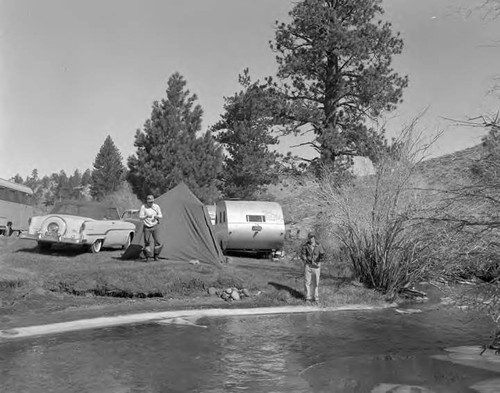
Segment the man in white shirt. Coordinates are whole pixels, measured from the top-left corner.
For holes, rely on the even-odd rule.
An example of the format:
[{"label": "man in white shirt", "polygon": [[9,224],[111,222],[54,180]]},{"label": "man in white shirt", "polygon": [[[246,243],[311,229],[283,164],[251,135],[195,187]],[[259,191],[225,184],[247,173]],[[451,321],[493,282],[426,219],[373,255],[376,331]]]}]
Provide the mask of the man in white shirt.
[{"label": "man in white shirt", "polygon": [[[141,206],[139,216],[143,223],[143,230],[144,236],[146,263],[152,255],[155,261],[157,261],[162,247],[161,240],[159,236],[159,220],[163,218],[160,206],[154,203],[154,195],[148,195],[146,199],[146,203]],[[153,239],[153,248],[151,248],[152,244]]]}]

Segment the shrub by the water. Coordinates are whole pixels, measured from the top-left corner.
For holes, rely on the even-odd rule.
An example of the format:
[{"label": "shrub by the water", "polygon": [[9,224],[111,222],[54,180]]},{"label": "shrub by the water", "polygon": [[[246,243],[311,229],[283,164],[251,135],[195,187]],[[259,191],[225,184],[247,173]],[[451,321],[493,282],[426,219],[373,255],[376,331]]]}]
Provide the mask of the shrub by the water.
[{"label": "shrub by the water", "polygon": [[398,150],[389,154],[382,155],[377,163],[375,175],[357,180],[349,184],[340,186],[328,172],[323,175],[318,201],[324,208],[319,224],[324,238],[329,239],[331,244],[336,244],[340,259],[347,259],[350,263],[354,277],[367,286],[379,290],[391,299],[403,288],[422,279],[428,270],[431,259],[429,255],[430,246],[433,241],[426,229],[426,192],[419,191],[422,187],[413,172],[423,148],[419,148],[418,139],[413,137],[413,125],[405,131],[397,142]]}]

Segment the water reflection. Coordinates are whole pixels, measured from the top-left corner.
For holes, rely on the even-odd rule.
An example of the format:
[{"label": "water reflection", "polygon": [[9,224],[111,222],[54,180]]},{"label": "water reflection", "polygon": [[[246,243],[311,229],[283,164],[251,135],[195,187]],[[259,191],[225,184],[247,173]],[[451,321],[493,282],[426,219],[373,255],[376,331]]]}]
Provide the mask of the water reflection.
[{"label": "water reflection", "polygon": [[[212,321],[214,327],[224,333],[217,336],[213,343],[219,348],[221,355],[218,372],[219,376],[224,381],[224,388],[230,391],[234,391],[238,389],[252,388],[256,391],[282,391],[307,392],[309,385],[293,371],[300,369],[295,352],[288,349],[295,339],[290,333],[294,319],[286,315],[280,317],[259,316],[216,320]],[[213,391],[220,391],[216,386]]]},{"label": "water reflection", "polygon": [[380,312],[343,312],[221,318],[208,318],[198,321],[208,329],[189,326],[150,324],[86,331],[45,338],[0,343],[0,391],[5,392],[216,392],[224,391],[271,392],[379,392],[386,388],[397,391],[399,385],[419,386],[433,392],[471,392],[470,386],[500,377],[498,373],[443,361],[431,356],[442,353],[445,347],[477,344],[479,338],[487,335],[488,326],[482,321],[465,322],[459,314],[444,314],[437,310],[411,315],[398,315],[392,309]]}]

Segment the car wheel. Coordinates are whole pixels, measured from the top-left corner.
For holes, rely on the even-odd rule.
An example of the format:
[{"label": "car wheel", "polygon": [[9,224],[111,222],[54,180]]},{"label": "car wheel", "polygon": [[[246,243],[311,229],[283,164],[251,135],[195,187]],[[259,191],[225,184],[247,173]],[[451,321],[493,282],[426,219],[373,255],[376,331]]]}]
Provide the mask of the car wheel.
[{"label": "car wheel", "polygon": [[90,252],[92,253],[96,253],[100,252],[102,245],[103,241],[99,239],[98,238],[90,247]]},{"label": "car wheel", "polygon": [[126,242],[123,246],[124,251],[125,250],[128,249],[131,244],[131,243],[133,239],[133,235],[131,234],[129,234],[129,235]]},{"label": "car wheel", "polygon": [[49,250],[51,248],[52,244],[47,242],[38,242],[38,248],[41,250]]}]

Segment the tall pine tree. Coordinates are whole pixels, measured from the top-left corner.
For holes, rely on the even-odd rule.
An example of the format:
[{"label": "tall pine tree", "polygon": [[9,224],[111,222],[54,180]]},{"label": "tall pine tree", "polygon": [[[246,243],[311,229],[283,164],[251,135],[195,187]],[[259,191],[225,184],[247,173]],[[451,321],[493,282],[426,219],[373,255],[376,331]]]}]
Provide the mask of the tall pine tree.
[{"label": "tall pine tree", "polygon": [[81,185],[83,186],[87,186],[91,184],[91,180],[92,178],[90,169],[88,169],[82,174]]},{"label": "tall pine tree", "polygon": [[69,179],[65,171],[61,170],[59,174],[55,173],[53,175],[56,180],[57,178],[57,183],[55,191],[56,202],[61,201],[66,199],[70,199]]},{"label": "tall pine tree", "polygon": [[77,168],[69,178],[68,181],[69,184],[70,194],[71,199],[81,199],[82,197],[82,186],[81,182],[82,176],[79,170]]},{"label": "tall pine tree", "polygon": [[212,131],[220,131],[216,136],[217,141],[224,145],[227,153],[224,159],[223,176],[223,192],[226,197],[249,199],[254,197],[257,192],[264,191],[267,185],[277,182],[279,165],[277,161],[280,155],[269,147],[278,144],[278,138],[272,134],[272,127],[275,122],[275,115],[278,110],[278,101],[271,90],[257,82],[251,84],[248,69],[238,78],[244,90],[225,100],[225,112],[218,123],[212,127]]},{"label": "tall pine tree", "polygon": [[402,53],[403,42],[398,34],[393,34],[391,24],[380,19],[383,13],[382,0],[303,0],[296,3],[290,14],[291,23],[277,23],[275,40],[270,46],[277,54],[279,86],[275,84],[286,98],[288,110],[285,117],[294,132],[306,125],[312,126],[315,136],[310,145],[318,151],[322,165],[341,167],[351,164],[353,156],[366,156],[376,160],[378,151],[386,146],[385,136],[369,126],[385,111],[391,111],[401,102],[402,92],[407,85],[407,78],[396,74],[391,65],[393,56]]},{"label": "tall pine tree", "polygon": [[128,157],[128,164],[129,170],[128,179],[135,193],[140,199],[144,199],[147,194],[159,195],[175,187],[179,182],[184,181],[197,197],[205,203],[212,203],[218,198],[217,179],[222,167],[222,153],[209,132],[199,136],[198,134],[201,129],[203,111],[200,105],[196,104],[197,96],[189,92],[186,88],[186,80],[178,73],[174,73],[169,79],[165,99],[153,103],[151,117],[145,123],[143,131],[137,130],[134,144],[137,148],[136,155]]},{"label": "tall pine tree", "polygon": [[122,157],[120,152],[109,135],[108,135],[100,149],[95,159],[91,176],[91,181],[90,192],[94,200],[101,200],[106,196],[117,190],[120,186],[124,178],[126,170],[122,162]]}]

